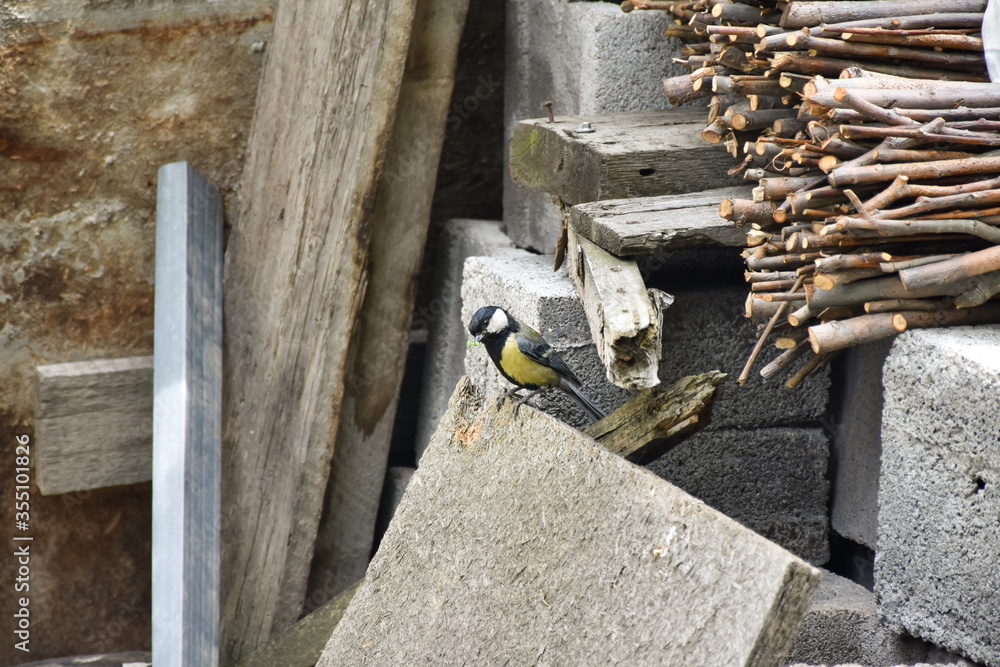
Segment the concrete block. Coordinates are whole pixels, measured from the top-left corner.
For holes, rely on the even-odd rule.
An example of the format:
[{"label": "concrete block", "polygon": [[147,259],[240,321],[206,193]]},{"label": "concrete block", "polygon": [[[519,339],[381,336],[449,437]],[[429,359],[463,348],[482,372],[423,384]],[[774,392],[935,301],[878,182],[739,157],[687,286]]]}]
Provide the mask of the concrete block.
[{"label": "concrete block", "polygon": [[402,499],[416,468],[401,466],[393,466],[388,468],[383,486],[376,525],[375,527],[376,541],[384,534]]},{"label": "concrete block", "polygon": [[[771,540],[814,564],[824,563],[829,559],[827,500],[829,483],[826,478],[828,448],[827,439],[820,428],[781,428],[741,429],[708,429],[695,434],[649,466],[650,470]],[[718,403],[713,409],[713,415],[720,413]]]},{"label": "concrete block", "polygon": [[[662,36],[672,19],[666,12],[622,12],[617,5],[599,2],[570,2],[566,0],[508,0],[505,76],[505,113],[506,137],[517,120],[544,116],[541,102],[552,101],[555,115],[592,114],[669,108],[661,83],[662,78],[682,72],[671,60],[680,54],[681,42]],[[554,251],[560,228],[559,211],[548,195],[517,185],[511,180],[505,150],[504,167],[504,222],[507,232],[518,246],[549,253]]]},{"label": "concrete block", "polygon": [[896,339],[884,368],[885,401],[882,431],[882,472],[879,490],[878,545],[875,567],[875,587],[880,615],[887,624],[992,667],[1000,665],[1000,568],[1000,448],[1000,326],[981,326],[907,332]]},{"label": "concrete block", "polygon": [[492,399],[462,381],[418,469],[362,585],[328,643],[318,665],[502,664],[629,665],[775,665],[784,658],[818,581],[819,571],[668,483],[610,453],[574,429],[538,411],[526,408],[515,419],[509,407],[497,411]]},{"label": "concrete block", "polygon": [[[660,381],[669,384],[686,375],[719,369],[730,376],[718,387],[712,417],[712,428],[755,428],[788,425],[817,424],[826,414],[829,386],[828,370],[810,377],[795,390],[785,388],[782,382],[765,382],[755,370],[742,388],[735,382],[755,344],[755,327],[743,315],[747,289],[744,283],[711,284],[707,286],[676,288],[672,282],[648,285],[660,287],[675,296],[674,304],[664,313],[663,350],[660,366]],[[771,346],[760,355],[755,369],[759,369],[780,352]]]},{"label": "concrete block", "polygon": [[881,424],[883,400],[882,367],[893,341],[889,339],[847,349],[834,362],[833,371],[836,396],[831,397],[831,405],[836,408],[831,426],[831,467],[833,483],[831,498],[831,525],[840,535],[875,550],[877,535],[878,491],[881,449]]},{"label": "concrete block", "polygon": [[875,601],[872,592],[849,580],[824,570],[822,579],[804,619],[789,656],[789,663],[806,663],[811,665],[856,662],[869,667],[886,667],[899,664],[911,664],[928,659],[932,647],[923,641],[904,635],[898,635],[888,630],[878,621]]},{"label": "concrete block", "polygon": [[[539,331],[566,362],[583,383],[585,393],[607,412],[625,401],[630,393],[607,382],[605,371],[596,351],[579,297],[564,267],[558,272],[552,271],[553,257],[521,252],[496,258],[472,257],[466,260],[462,292],[462,318],[465,341],[469,340],[467,325],[476,309],[485,305],[498,305],[509,311],[514,317]],[[488,395],[497,396],[513,386],[500,375],[483,346],[467,346],[465,372],[474,384]],[[557,390],[532,399],[533,403],[541,409],[574,426],[589,425],[590,419],[573,401]]]},{"label": "concrete block", "polygon": [[464,261],[471,256],[488,256],[523,255],[523,251],[516,251],[512,242],[501,230],[501,223],[497,221],[455,219],[447,222],[438,233],[436,247],[436,267],[430,291],[436,297],[425,307],[418,308],[413,317],[413,329],[427,329],[427,345],[415,439],[417,458],[421,456],[447,407],[448,401],[455,386],[464,373],[464,362],[468,338],[467,320],[462,318],[461,290]]}]

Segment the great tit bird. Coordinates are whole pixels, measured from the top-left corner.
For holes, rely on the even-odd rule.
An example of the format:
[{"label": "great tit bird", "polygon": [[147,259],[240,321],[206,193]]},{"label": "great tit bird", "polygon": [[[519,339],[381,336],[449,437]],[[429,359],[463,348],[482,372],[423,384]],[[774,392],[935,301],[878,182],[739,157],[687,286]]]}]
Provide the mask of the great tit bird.
[{"label": "great tit bird", "polygon": [[[520,405],[539,393],[558,387],[565,392],[595,421],[602,419],[605,415],[580,389],[581,383],[564,361],[536,330],[519,322],[503,309],[496,306],[485,306],[476,311],[469,324],[469,330],[478,342],[482,342],[496,367],[505,378],[516,386],[498,399],[498,406],[504,398],[513,395],[519,398],[514,407],[515,415]],[[532,391],[522,398],[515,393],[522,388]]]}]

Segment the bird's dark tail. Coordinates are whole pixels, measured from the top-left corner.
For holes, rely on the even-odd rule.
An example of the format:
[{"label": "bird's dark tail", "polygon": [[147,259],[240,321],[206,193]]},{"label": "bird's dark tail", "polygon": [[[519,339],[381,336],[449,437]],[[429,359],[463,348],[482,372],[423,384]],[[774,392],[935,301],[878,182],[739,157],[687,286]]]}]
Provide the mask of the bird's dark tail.
[{"label": "bird's dark tail", "polygon": [[595,422],[598,421],[606,416],[604,412],[574,384],[562,377],[558,386],[574,400]]}]

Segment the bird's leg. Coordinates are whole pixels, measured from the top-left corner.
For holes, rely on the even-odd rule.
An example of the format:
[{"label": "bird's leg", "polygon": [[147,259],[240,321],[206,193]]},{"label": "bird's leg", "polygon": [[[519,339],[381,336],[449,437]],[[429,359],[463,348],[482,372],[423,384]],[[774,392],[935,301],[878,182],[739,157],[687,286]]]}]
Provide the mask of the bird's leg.
[{"label": "bird's leg", "polygon": [[537,394],[545,391],[549,388],[542,387],[531,392],[526,396],[522,397],[517,401],[513,407],[513,413],[516,417],[519,407],[530,399]]},{"label": "bird's leg", "polygon": [[514,387],[502,395],[497,398],[496,405],[498,412],[502,402],[507,398],[511,396],[520,397],[517,393],[522,387]]}]

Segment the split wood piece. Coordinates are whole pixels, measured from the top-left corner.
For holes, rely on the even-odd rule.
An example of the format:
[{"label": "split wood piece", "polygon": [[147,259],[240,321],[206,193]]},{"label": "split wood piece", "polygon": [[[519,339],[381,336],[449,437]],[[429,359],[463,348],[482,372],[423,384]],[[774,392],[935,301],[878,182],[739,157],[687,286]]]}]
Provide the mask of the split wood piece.
[{"label": "split wood piece", "polygon": [[801,340],[792,347],[787,349],[760,370],[760,375],[766,380],[770,380],[796,360],[810,350],[810,344],[807,337]]},{"label": "split wood piece", "polygon": [[745,305],[745,316],[752,321],[758,322],[771,319],[784,303],[788,303],[788,308],[797,310],[805,306],[805,293],[801,294],[801,301],[786,302],[782,301],[766,301],[762,299],[760,294],[750,292],[748,295]]},{"label": "split wood piece", "polygon": [[[986,204],[993,204],[1000,203],[1000,189],[987,189],[936,197],[923,197],[914,204],[893,209],[879,211],[879,219],[898,219],[921,215],[933,211],[950,208],[955,210],[981,208]],[[948,159],[967,159],[961,157]]]},{"label": "split wood piece", "polygon": [[819,27],[822,32],[843,32],[855,29],[903,29],[907,30],[918,29],[976,29],[981,28],[983,21],[983,12],[956,12],[946,11],[942,13],[911,15],[895,17],[887,17],[830,23],[823,23]]},{"label": "split wood piece", "polygon": [[989,146],[1000,146],[1000,135],[994,134],[972,132],[948,128],[944,128],[940,134],[930,134],[914,126],[898,127],[879,127],[852,125],[840,125],[838,130],[842,137],[853,139],[864,139],[890,137],[898,137],[915,139],[921,142],[945,142],[955,144]]},{"label": "split wood piece", "polygon": [[[979,276],[959,279],[951,282],[930,284],[924,287],[907,289],[897,274],[880,278],[876,278],[838,286],[831,290],[814,290],[808,298],[809,309],[818,312],[826,308],[840,306],[858,306],[868,302],[892,299],[907,299],[950,296],[955,296],[971,289],[976,285],[972,282]],[[918,271],[928,267],[919,267],[908,271]]]},{"label": "split wood piece", "polygon": [[[860,87],[844,88],[851,91],[854,95],[880,107],[898,106],[903,108],[924,109],[937,109],[963,106],[971,108],[981,107],[988,108],[996,107],[1000,88],[1000,84],[969,84],[957,86],[948,82],[937,82],[936,87],[908,89],[902,88]],[[804,97],[808,102],[822,107],[834,109],[847,107],[846,103],[835,97],[836,88],[819,90]]]},{"label": "split wood piece", "polygon": [[909,184],[909,175],[901,174],[894,179],[890,186],[866,202],[864,207],[868,210],[884,209],[900,199],[911,197],[940,197],[985,190],[1000,187],[1000,176],[993,178],[952,186],[939,186],[915,184]]},{"label": "split wood piece", "polygon": [[152,650],[159,665],[216,665],[220,663],[220,525],[225,525],[221,513],[223,384],[223,199],[221,193],[186,161],[162,165],[157,174],[154,329],[152,543],[152,623],[157,629],[152,638]]},{"label": "split wood piece", "polygon": [[[947,122],[984,119],[989,120],[995,120],[1000,119],[1000,107],[972,107],[960,106],[954,109],[923,109],[893,108],[891,112],[918,122],[928,122],[937,118],[942,118]],[[852,109],[832,109],[827,115],[829,122],[834,125],[857,122],[866,118],[866,116]]]},{"label": "split wood piece", "polygon": [[683,377],[668,388],[662,386],[645,389],[603,419],[589,426],[583,431],[610,451],[639,464],[657,459],[708,423],[710,406],[714,398],[716,387],[726,378],[726,374],[718,371]]},{"label": "split wood piece", "polygon": [[[226,518],[222,523],[222,664],[231,664],[291,624],[301,615],[347,375],[347,349],[365,292],[364,276],[374,205],[392,131],[416,3],[405,0],[384,1],[361,13],[354,2],[291,0],[277,11],[249,139],[238,220],[229,238],[226,258],[224,439],[228,455],[223,470]],[[351,38],[330,40],[330,25]],[[304,51],[316,56],[302,61]]]},{"label": "split wood piece", "polygon": [[719,206],[718,215],[735,223],[736,227],[741,227],[747,224],[755,224],[765,228],[774,225],[775,221],[773,216],[775,209],[774,203],[765,201],[757,202],[750,199],[733,197],[724,199]]},{"label": "split wood piece", "polygon": [[913,258],[906,260],[886,261],[879,264],[880,270],[885,273],[893,273],[917,266],[922,266],[938,262],[956,257],[956,254],[947,254],[943,255],[936,255]]},{"label": "split wood piece", "polygon": [[869,302],[864,304],[865,313],[879,313],[916,310],[924,310],[935,311],[949,308],[953,306],[952,299],[890,299],[886,300]]},{"label": "split wood piece", "polygon": [[[783,301],[769,321],[763,331],[760,335],[737,381],[739,385],[743,386],[747,382],[751,370],[755,362],[757,357],[762,349],[765,341],[783,314],[787,311],[790,301]],[[799,276],[790,291],[794,293],[800,289],[805,279],[805,276]]]},{"label": "split wood piece", "polygon": [[365,276],[367,287],[351,336],[346,364],[347,376],[321,518],[316,538],[307,594],[312,605],[322,604],[363,576],[371,556],[400,390],[409,350],[412,312],[429,224],[435,183],[453,85],[459,43],[469,0],[417,0],[407,57],[381,183],[375,199]]},{"label": "split wood piece", "polygon": [[37,368],[35,414],[36,463],[37,483],[42,495],[49,495],[149,481],[152,476],[153,387],[153,356],[44,365]]},{"label": "split wood piece", "polygon": [[765,95],[781,95],[783,91],[777,78],[771,78],[763,76],[717,76],[712,79],[712,90],[716,93],[731,93],[743,96],[752,94]]},{"label": "split wood piece", "polygon": [[[823,56],[828,55],[844,57],[848,59],[883,59],[902,60],[929,64],[942,69],[954,69],[965,71],[969,69],[980,70],[984,69],[984,60],[981,53],[962,52],[942,52],[931,49],[847,41],[817,37],[801,33],[791,33],[783,48],[772,46],[773,48],[807,51],[810,56]],[[865,0],[869,2],[878,2],[881,0]],[[813,102],[822,103],[814,98]]]},{"label": "split wood piece", "polygon": [[814,274],[813,282],[818,289],[825,290],[829,290],[839,285],[849,284],[861,280],[882,275],[884,271],[879,267],[872,268],[853,268]]},{"label": "split wood piece", "polygon": [[832,23],[894,17],[901,15],[928,14],[938,14],[951,12],[978,13],[985,11],[986,0],[906,0],[902,2],[895,0],[856,0],[852,1],[836,0],[795,0],[786,5],[779,22],[780,27],[787,29],[794,29]]},{"label": "split wood piece", "polygon": [[841,39],[850,42],[857,42],[887,44],[897,45],[920,48],[943,49],[983,52],[983,38],[964,34],[887,34],[888,30],[883,32],[845,32],[841,34]]},{"label": "split wood piece", "polygon": [[915,162],[954,159],[963,159],[972,157],[976,157],[976,154],[965,152],[955,151],[933,150],[897,149],[886,148],[877,151],[876,161],[884,163],[893,162]]},{"label": "split wood piece", "polygon": [[896,237],[905,237],[930,234],[966,234],[982,238],[993,243],[1000,243],[1000,229],[972,219],[898,220],[883,219],[879,218],[872,221],[842,216],[836,223],[826,226],[823,231],[823,236],[834,236],[834,234],[827,234],[828,230],[856,232],[850,236],[859,239],[866,239]]},{"label": "split wood piece", "polygon": [[733,114],[730,123],[734,130],[756,130],[770,127],[776,120],[789,119],[794,117],[796,112],[791,109],[782,108],[778,109],[759,110],[757,111],[749,110],[743,111]]},{"label": "split wood piece", "polygon": [[872,342],[896,335],[906,330],[907,322],[903,315],[896,313],[880,313],[876,314],[868,314],[841,320],[832,321],[809,327],[809,339],[811,347],[816,354],[822,354],[857,345]]},{"label": "split wood piece", "polygon": [[789,389],[794,389],[811,374],[824,367],[832,359],[836,352],[815,355],[811,358],[785,383],[785,387]]},{"label": "split wood piece", "polygon": [[[770,59],[772,67],[778,70],[803,74],[828,76],[836,78],[842,71],[855,64],[857,60],[819,56],[805,55],[801,53],[780,51],[775,53]],[[938,81],[944,80],[965,81],[971,80],[986,81],[987,77],[979,77],[966,71],[951,71],[910,65],[881,62],[866,62],[866,67],[874,71],[898,76],[933,80]]]},{"label": "split wood piece", "polygon": [[654,387],[659,383],[658,367],[661,350],[662,312],[667,305],[658,290],[647,291],[635,261],[630,259],[621,259],[607,252],[580,235],[571,227],[568,231],[568,252],[569,272],[581,298],[598,354],[605,367],[608,381],[618,386],[632,390]]},{"label": "split wood piece", "polygon": [[952,310],[930,311],[903,311],[899,314],[904,316],[907,323],[907,327],[912,329],[1000,323],[1000,303],[987,303],[981,306]]},{"label": "split wood piece", "polygon": [[719,217],[721,202],[749,195],[749,188],[741,186],[677,195],[600,201],[577,205],[570,209],[570,222],[576,232],[612,254],[622,257],[693,246],[714,245],[738,247],[743,245],[745,237],[731,222]]},{"label": "split wood piece", "polygon": [[867,268],[880,268],[881,263],[887,261],[891,257],[886,253],[875,252],[871,253],[841,254],[817,259],[815,262],[816,271],[826,273],[830,273],[846,269]]},{"label": "split wood piece", "polygon": [[954,297],[953,302],[954,307],[959,309],[970,308],[982,305],[991,299],[1000,292],[1000,272],[986,274],[979,280],[973,280],[974,286],[966,291]]},{"label": "split wood piece", "polygon": [[663,79],[663,84],[665,93],[670,104],[675,107],[679,107],[695,100],[712,95],[711,91],[703,87],[697,90],[694,89],[690,75],[687,74]]},{"label": "split wood piece", "polygon": [[1000,245],[919,267],[909,268],[899,272],[899,278],[907,289],[915,290],[930,287],[934,285],[956,281],[1000,270]]},{"label": "split wood piece", "polygon": [[284,667],[313,667],[319,659],[327,642],[346,611],[352,599],[363,583],[361,579],[315,611],[298,621],[285,633],[259,648],[246,658],[238,663],[235,667],[273,667],[277,665]]},{"label": "split wood piece", "polygon": [[828,175],[829,183],[835,187],[865,183],[891,181],[898,176],[904,175],[913,180],[922,179],[933,179],[976,174],[1000,174],[1000,157],[978,157],[959,160],[949,160],[910,164],[883,164],[867,166],[853,166],[846,164],[839,167]]},{"label": "split wood piece", "polygon": [[[545,119],[523,120],[514,125],[510,144],[510,168],[513,179],[517,182],[548,193],[571,205],[601,200],[695,192],[711,187],[740,184],[740,178],[725,175],[732,162],[729,157],[701,140],[701,132],[704,128],[704,113],[699,110],[668,110],[664,111],[564,117],[557,116],[553,125]],[[594,132],[582,133],[575,131],[585,122],[590,123]]]}]

